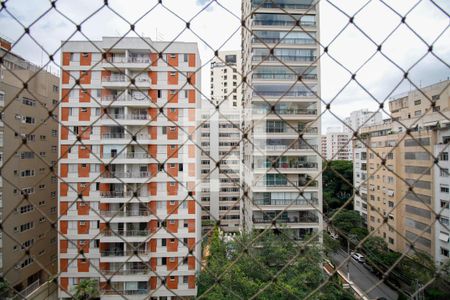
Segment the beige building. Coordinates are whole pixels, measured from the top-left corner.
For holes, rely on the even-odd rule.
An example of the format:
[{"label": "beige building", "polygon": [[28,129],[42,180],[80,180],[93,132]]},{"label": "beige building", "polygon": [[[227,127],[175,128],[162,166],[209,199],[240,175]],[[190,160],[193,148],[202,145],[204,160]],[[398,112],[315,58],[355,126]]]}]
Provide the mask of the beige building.
[{"label": "beige building", "polygon": [[321,135],[321,151],[322,159],[333,160],[352,160],[352,134],[348,132],[343,132],[342,128],[338,127],[329,127],[326,134]]},{"label": "beige building", "polygon": [[[355,156],[364,154],[365,162],[360,164],[355,163],[355,173],[365,173],[366,180],[359,180],[355,187],[364,186],[368,193],[363,196],[368,203],[362,203],[360,198],[355,201],[355,210],[364,205],[366,209],[368,230],[384,238],[390,249],[400,252],[408,251],[411,241],[417,249],[421,250],[432,256],[440,264],[449,258],[449,238],[448,227],[449,215],[448,204],[449,196],[448,164],[448,144],[450,140],[450,81],[447,80],[421,89],[421,92],[413,91],[391,100],[389,104],[392,118],[379,125],[362,128],[361,133],[370,149],[364,148],[362,143],[355,143]],[[440,160],[435,164],[435,157]],[[410,129],[410,135],[405,132]]]},{"label": "beige building", "polygon": [[[2,121],[0,125],[0,151],[2,167],[0,186],[2,227],[0,243],[0,273],[9,285],[26,296],[55,273],[57,264],[57,243],[56,232],[50,225],[57,220],[56,183],[56,170],[50,172],[50,166],[55,165],[57,160],[57,122],[49,117],[49,112],[58,105],[58,77],[45,71],[35,74],[40,68],[9,51],[11,45],[6,41],[1,39],[0,57],[3,57],[3,63],[0,67],[0,104],[2,112]],[[24,82],[27,82],[27,89],[23,90]]]}]

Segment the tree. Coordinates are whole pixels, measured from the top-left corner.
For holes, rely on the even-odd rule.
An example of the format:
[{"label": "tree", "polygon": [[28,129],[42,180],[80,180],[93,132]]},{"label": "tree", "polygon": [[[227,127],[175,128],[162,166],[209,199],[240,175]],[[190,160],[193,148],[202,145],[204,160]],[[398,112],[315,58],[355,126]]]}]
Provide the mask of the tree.
[{"label": "tree", "polygon": [[77,300],[85,300],[99,298],[99,284],[97,280],[93,279],[84,279],[79,282],[79,283],[75,288],[74,299]]},{"label": "tree", "polygon": [[[240,298],[247,299],[258,294],[258,299],[286,299],[305,298],[314,291],[312,298],[323,300],[353,299],[353,296],[347,293],[336,278],[329,278],[322,269],[323,258],[321,249],[316,245],[311,244],[307,246],[291,240],[284,232],[276,234],[270,231],[262,233],[256,232],[249,234],[245,233],[228,242],[224,241],[215,231],[211,237],[210,246],[210,254],[207,259],[206,265],[198,275],[198,295],[206,299],[235,299]],[[314,290],[324,282],[324,286],[317,291]]]},{"label": "tree", "polygon": [[363,221],[362,217],[360,215],[357,211],[349,210],[344,209],[336,213],[333,217],[332,225],[337,229],[339,233],[347,236],[354,235],[359,240],[363,239],[368,233]]},{"label": "tree", "polygon": [[[323,187],[324,212],[328,215],[334,210],[343,206],[353,193],[353,164],[351,161],[337,160],[326,162],[323,163],[323,171],[322,175]],[[347,208],[352,210],[352,203]]]},{"label": "tree", "polygon": [[5,278],[0,278],[0,299],[6,299],[10,294],[9,284],[3,279]]}]

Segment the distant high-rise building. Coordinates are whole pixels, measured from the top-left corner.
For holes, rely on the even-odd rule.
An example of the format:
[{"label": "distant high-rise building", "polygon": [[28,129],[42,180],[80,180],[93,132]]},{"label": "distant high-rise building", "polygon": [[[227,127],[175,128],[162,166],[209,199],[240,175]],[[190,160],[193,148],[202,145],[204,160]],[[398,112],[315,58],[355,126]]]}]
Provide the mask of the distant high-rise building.
[{"label": "distant high-rise building", "polygon": [[201,147],[203,148],[201,163],[202,191],[202,228],[204,232],[211,230],[214,225],[216,225],[220,219],[220,229],[227,233],[237,233],[240,229],[240,168],[241,164],[240,155],[240,142],[241,138],[240,123],[241,117],[239,109],[225,109],[220,111],[220,115],[214,108],[208,109],[202,109]]},{"label": "distant high-rise building", "polygon": [[347,132],[343,132],[341,128],[328,128],[327,133],[321,136],[321,148],[322,158],[329,160],[352,160],[352,134]]},{"label": "distant high-rise building", "polygon": [[[57,219],[57,181],[56,162],[58,157],[57,148],[58,124],[56,118],[59,95],[59,78],[11,52],[10,42],[0,38],[0,56],[2,60],[0,67],[0,109],[2,113],[0,124],[0,162],[2,169],[0,180],[0,219],[2,226],[0,233],[0,276],[13,288],[18,291],[25,297],[57,272],[57,235],[52,225]],[[49,111],[54,111],[55,117],[49,117]],[[24,90],[24,82],[28,83]]]},{"label": "distant high-rise building", "polygon": [[194,145],[198,140],[197,120],[201,102],[199,96],[201,78],[198,69],[201,64],[196,43],[176,42],[156,42],[149,39],[104,37],[101,41],[67,41],[62,44],[62,102],[59,115],[61,120],[59,203],[59,298],[69,298],[75,287],[83,278],[98,280],[101,299],[140,298],[171,299],[175,297],[194,297],[196,293],[196,275],[199,270],[200,248],[200,209],[195,200],[202,198],[196,181],[200,176],[200,150]]},{"label": "distant high-rise building", "polygon": [[302,239],[306,235],[320,231],[322,227],[322,181],[321,177],[322,161],[319,154],[320,140],[320,112],[321,106],[318,96],[320,92],[318,77],[319,72],[318,7],[314,1],[280,1],[246,0],[243,4],[243,18],[246,28],[242,30],[243,42],[243,70],[247,76],[244,88],[243,117],[244,126],[243,147],[244,168],[242,172],[243,184],[243,208],[245,215],[242,221],[246,230],[260,230],[268,227],[285,228],[293,239]]},{"label": "distant high-rise building", "polygon": [[367,109],[359,109],[361,110],[352,111],[349,117],[347,117],[343,120],[346,125],[343,126],[345,132],[351,133],[357,130],[361,127],[365,127],[374,125],[382,122],[382,113],[379,111],[374,112]]},{"label": "distant high-rise building", "polygon": [[240,108],[242,101],[242,74],[241,76],[242,68],[242,64],[241,51],[220,51],[217,57],[214,58],[211,63],[211,99],[215,105],[220,104],[221,109],[232,108]]},{"label": "distant high-rise building", "polygon": [[366,218],[369,231],[385,239],[390,249],[402,253],[408,250],[412,242],[415,248],[431,255],[438,265],[448,261],[450,248],[448,228],[450,217],[449,203],[450,199],[449,168],[448,158],[450,138],[450,82],[449,80],[415,90],[404,94],[388,101],[392,119],[386,120],[381,124],[362,128],[359,133],[364,142],[355,140],[354,165],[354,186],[359,189],[359,197],[355,197],[354,208]]}]

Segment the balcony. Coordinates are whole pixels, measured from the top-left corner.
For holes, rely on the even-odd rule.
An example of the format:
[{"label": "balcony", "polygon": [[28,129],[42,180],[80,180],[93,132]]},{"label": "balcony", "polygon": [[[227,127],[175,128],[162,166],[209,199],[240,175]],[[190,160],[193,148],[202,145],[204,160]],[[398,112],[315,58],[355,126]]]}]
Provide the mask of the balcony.
[{"label": "balcony", "polygon": [[298,45],[313,45],[317,42],[316,41],[315,39],[303,38],[282,38],[284,37],[278,38],[271,38],[259,37],[256,37],[252,38],[252,44],[264,43],[265,44],[277,44]]},{"label": "balcony", "polygon": [[297,181],[293,180],[287,181],[270,181],[263,180],[256,182],[255,186],[258,187],[274,187],[272,188],[281,187],[317,187],[318,185],[317,181],[306,182],[304,181]]},{"label": "balcony", "polygon": [[100,254],[103,257],[119,257],[123,256],[128,257],[138,254],[136,255],[147,255],[151,252],[149,250],[143,249],[129,250],[125,251],[119,248],[117,249],[112,249],[101,251]]},{"label": "balcony", "polygon": [[[292,27],[297,26],[297,22],[292,19],[293,20],[272,20],[266,19],[268,20],[253,20],[253,25],[256,26],[288,26],[292,28]],[[316,22],[310,21],[304,21],[300,20],[300,26],[303,27],[312,27],[316,26]]]},{"label": "balcony", "polygon": [[152,118],[150,115],[146,114],[115,114],[107,113],[109,114],[104,114],[102,117],[103,120],[113,119],[116,120],[141,120],[148,121],[152,119]]},{"label": "balcony", "polygon": [[308,91],[288,91],[290,90],[284,91],[270,91],[258,90],[253,92],[253,97],[261,97],[259,96],[269,97],[315,97],[316,94],[312,92]]},{"label": "balcony", "polygon": [[130,138],[130,136],[125,134],[126,133],[104,133],[106,134],[102,134],[101,137],[103,139],[121,139]]},{"label": "balcony", "polygon": [[112,275],[143,275],[148,274],[151,270],[148,268],[144,268],[140,269],[125,269],[111,270],[112,269],[105,270],[101,270],[103,274]]},{"label": "balcony", "polygon": [[292,80],[297,81],[300,76],[301,76],[302,80],[313,80],[317,79],[317,74],[288,74],[260,73],[254,73],[252,76],[253,79],[270,80]]},{"label": "balcony", "polygon": [[118,75],[104,76],[102,78],[102,82],[114,82],[112,83],[119,82],[128,82],[128,78],[123,74],[116,74]]},{"label": "balcony", "polygon": [[128,172],[119,171],[117,172],[105,172],[102,174],[102,178],[148,178],[150,177],[150,173],[147,171],[136,172],[132,172],[128,171]]},{"label": "balcony", "polygon": [[261,128],[263,127],[258,127],[254,129],[254,132],[260,134],[288,134],[299,135],[300,133],[305,134],[318,134],[318,128],[316,127],[303,127],[296,129],[295,129],[293,125],[292,127],[288,126],[285,126],[281,127],[269,127]]},{"label": "balcony", "polygon": [[[102,191],[101,190],[100,195],[102,198],[129,198],[134,197],[134,192],[132,191],[125,192],[123,191]],[[136,196],[139,197],[148,197],[149,195],[150,194],[138,192]]]},{"label": "balcony", "polygon": [[121,153],[117,154],[109,153],[105,153],[103,154],[103,158],[108,159],[144,159],[151,158],[150,154],[146,152],[131,152],[127,153]]},{"label": "balcony", "polygon": [[267,218],[253,218],[253,223],[258,224],[269,224],[273,222],[274,221],[276,221],[276,223],[301,223],[308,224],[313,223],[317,223],[320,221],[316,218],[305,218],[294,217],[290,218],[278,218],[274,220],[275,219]]},{"label": "balcony", "polygon": [[268,2],[260,3],[264,1],[262,0],[258,1],[253,1],[252,6],[253,9],[262,8],[277,8],[290,9],[313,10],[316,6],[312,4],[302,4],[282,3],[278,3]]},{"label": "balcony", "polygon": [[128,211],[100,211],[100,214],[105,217],[130,217],[143,216],[147,216],[151,215],[150,211],[148,210],[139,210],[135,211],[132,210]]},{"label": "balcony", "polygon": [[310,199],[302,199],[300,196],[299,199],[259,199],[255,198],[253,203],[258,206],[285,206],[289,205],[296,206],[305,206],[318,205],[318,199],[314,197]]},{"label": "balcony", "polygon": [[123,295],[121,296],[128,295],[147,295],[152,292],[146,289],[130,290],[113,289],[115,290],[101,290],[101,294],[104,295]]},{"label": "balcony", "polygon": [[117,236],[136,237],[141,237],[149,235],[149,231],[147,229],[143,230],[117,230],[111,229],[113,230],[103,231],[103,235],[106,236]]},{"label": "balcony", "polygon": [[256,55],[252,56],[252,61],[257,62],[265,61],[270,62],[307,62],[309,63],[314,61],[318,58],[315,56],[296,56],[282,55],[278,55],[274,54],[276,55]]}]

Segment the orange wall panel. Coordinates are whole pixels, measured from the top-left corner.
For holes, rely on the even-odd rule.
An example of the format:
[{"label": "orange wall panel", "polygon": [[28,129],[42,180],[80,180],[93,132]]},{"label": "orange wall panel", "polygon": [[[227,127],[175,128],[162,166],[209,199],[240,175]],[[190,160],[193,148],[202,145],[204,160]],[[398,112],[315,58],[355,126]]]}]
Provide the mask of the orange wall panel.
[{"label": "orange wall panel", "polygon": [[195,158],[196,148],[196,146],[194,145],[188,145],[188,157],[191,158]]},{"label": "orange wall panel", "polygon": [[150,53],[150,56],[151,66],[157,66],[158,64],[159,57],[158,53]]},{"label": "orange wall panel", "polygon": [[187,202],[188,210],[188,214],[195,214],[196,202],[193,200],[187,200],[188,204]]},{"label": "orange wall panel", "polygon": [[172,289],[174,290],[178,288],[178,276],[172,276],[173,280],[172,281],[170,276],[167,276],[166,279],[166,285],[168,289]]},{"label": "orange wall panel", "polygon": [[60,221],[59,226],[59,231],[64,234],[67,234],[68,224],[68,222],[66,221]]},{"label": "orange wall panel", "polygon": [[66,164],[61,164],[60,167],[60,176],[63,177],[63,178],[68,176],[68,165]]},{"label": "orange wall panel", "polygon": [[69,52],[63,52],[62,57],[62,64],[63,66],[67,66],[70,65],[70,57],[71,53]]},{"label": "orange wall panel", "polygon": [[89,272],[89,260],[87,259],[79,259],[77,260],[78,272]]},{"label": "orange wall panel", "polygon": [[68,139],[69,129],[67,127],[63,126],[61,126],[61,140],[66,140]]},{"label": "orange wall panel", "polygon": [[60,183],[60,196],[67,196],[68,192],[68,184],[66,183]]},{"label": "orange wall panel", "polygon": [[195,176],[196,172],[195,164],[191,163],[189,163],[188,166],[188,175],[191,176]]},{"label": "orange wall panel", "polygon": [[60,283],[59,283],[61,288],[66,291],[68,291],[68,278],[64,277],[60,277]]},{"label": "orange wall panel", "polygon": [[78,148],[78,158],[82,159],[86,159],[90,157],[91,147],[90,145],[82,146],[84,145],[79,145]]},{"label": "orange wall panel", "polygon": [[62,84],[68,84],[70,79],[70,75],[68,71],[63,70],[62,73]]},{"label": "orange wall panel", "polygon": [[91,108],[86,108],[86,111],[83,111],[83,108],[79,108],[79,121],[90,121],[91,115]]},{"label": "orange wall panel", "polygon": [[193,256],[189,256],[188,259],[188,269],[191,270],[195,270],[195,257]]},{"label": "orange wall panel", "polygon": [[178,250],[178,240],[174,238],[172,239],[167,239],[167,252],[177,252]]},{"label": "orange wall panel", "polygon": [[60,253],[67,253],[68,245],[68,240],[60,240]]},{"label": "orange wall panel", "polygon": [[167,54],[167,62],[169,66],[172,66],[177,67],[178,65],[178,54]]},{"label": "orange wall panel", "polygon": [[155,182],[150,183],[148,185],[148,189],[150,193],[150,195],[155,196],[157,193],[157,183]]},{"label": "orange wall panel", "polygon": [[149,74],[148,75],[150,79],[151,83],[151,84],[156,85],[158,81],[157,80],[157,72],[155,71],[151,71],[147,73]]},{"label": "orange wall panel", "polygon": [[61,121],[68,121],[69,113],[69,108],[67,107],[62,107],[61,110]]},{"label": "orange wall panel", "polygon": [[167,119],[170,121],[174,121],[174,122],[178,121],[178,109],[176,108],[168,108],[167,111]]},{"label": "orange wall panel", "polygon": [[172,90],[169,91],[168,103],[178,103],[178,91],[174,90],[173,91],[175,92],[172,92]]},{"label": "orange wall panel", "polygon": [[69,98],[70,90],[68,89],[62,89],[61,95],[62,99],[61,101],[64,102],[69,102]]},{"label": "orange wall panel", "polygon": [[169,85],[177,85],[178,83],[178,79],[179,75],[178,72],[174,71],[169,71],[171,72],[167,72],[167,78],[168,76],[167,80]]},{"label": "orange wall panel", "polygon": [[89,215],[89,212],[90,208],[89,203],[84,202],[77,202],[77,207],[78,215]]},{"label": "orange wall panel", "polygon": [[80,84],[90,84],[91,82],[91,71],[80,71]]},{"label": "orange wall panel", "polygon": [[[167,261],[167,270],[170,271],[177,270],[178,266],[178,259],[177,257],[169,258],[168,256]],[[174,261],[171,261],[172,260]]]},{"label": "orange wall panel", "polygon": [[84,167],[83,164],[78,164],[78,176],[81,177],[89,177],[90,169],[90,164],[84,164]]},{"label": "orange wall panel", "polygon": [[187,220],[188,224],[188,232],[195,232],[195,220]]},{"label": "orange wall panel", "polygon": [[188,102],[191,103],[196,103],[196,90],[192,89],[193,90],[189,90],[188,95]]},{"label": "orange wall panel", "polygon": [[85,103],[89,103],[91,99],[90,94],[90,90],[86,89],[80,89],[79,94],[79,102]]},{"label": "orange wall panel", "polygon": [[80,65],[83,66],[89,66],[91,65],[92,57],[92,53],[80,53]]},{"label": "orange wall panel", "polygon": [[168,163],[166,164],[167,168],[167,174],[173,177],[177,177],[178,175],[178,164],[172,163]]},{"label": "orange wall panel", "polygon": [[189,54],[188,57],[188,63],[189,67],[195,67],[196,63],[196,55],[194,54]]},{"label": "orange wall panel", "polygon": [[68,156],[69,146],[67,145],[62,145],[60,146],[61,158],[67,158]]},{"label": "orange wall panel", "polygon": [[170,214],[177,214],[178,212],[178,201],[174,201],[174,204],[169,203],[172,201],[166,201],[166,205],[167,213]]},{"label": "orange wall panel", "polygon": [[178,184],[176,181],[172,186],[170,182],[167,182],[167,194],[170,196],[176,196],[178,193]]},{"label": "orange wall panel", "polygon": [[[78,234],[89,234],[90,223],[89,221],[78,221]],[[84,224],[82,223],[84,222]]]},{"label": "orange wall panel", "polygon": [[178,231],[178,225],[179,227],[178,222],[179,224],[178,220],[167,220],[167,230],[168,232],[177,233]]},{"label": "orange wall panel", "polygon": [[195,289],[196,285],[196,282],[195,275],[192,275],[188,276],[188,288],[191,289]]},{"label": "orange wall panel", "polygon": [[172,140],[174,140],[178,139],[178,127],[172,126],[167,128],[167,139]]},{"label": "orange wall panel", "polygon": [[168,145],[167,148],[167,157],[170,158],[178,158],[178,148],[179,146],[175,144],[173,149],[171,145]]}]

